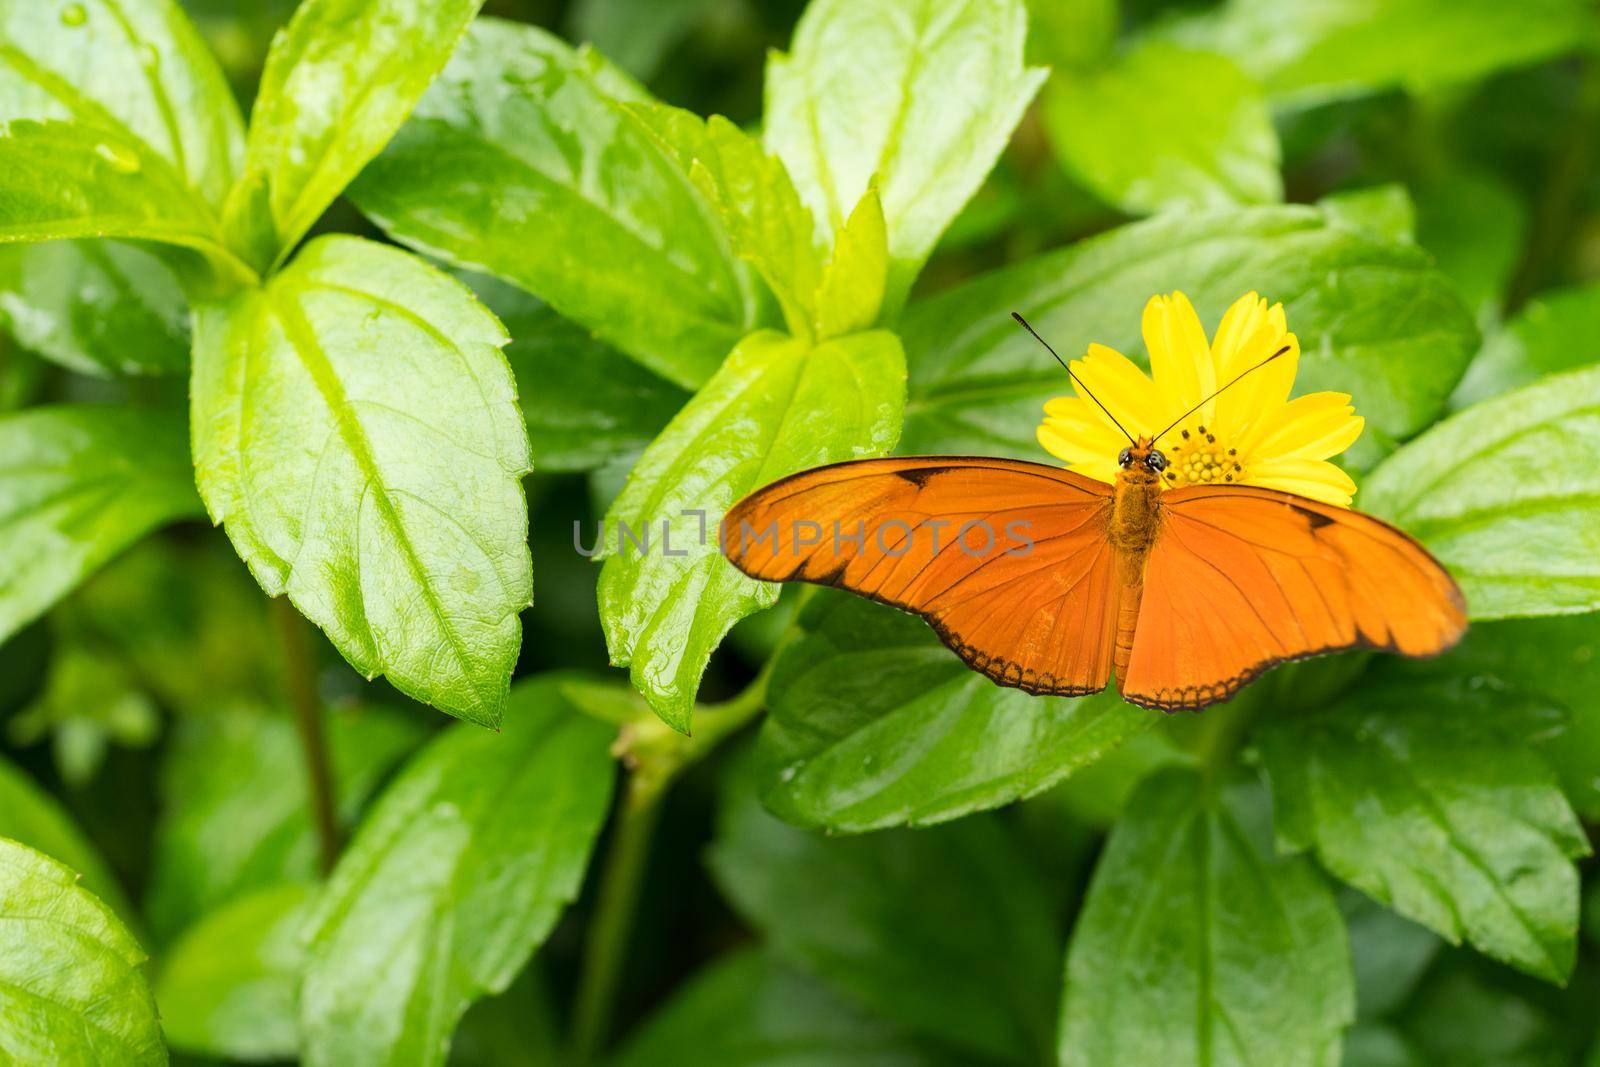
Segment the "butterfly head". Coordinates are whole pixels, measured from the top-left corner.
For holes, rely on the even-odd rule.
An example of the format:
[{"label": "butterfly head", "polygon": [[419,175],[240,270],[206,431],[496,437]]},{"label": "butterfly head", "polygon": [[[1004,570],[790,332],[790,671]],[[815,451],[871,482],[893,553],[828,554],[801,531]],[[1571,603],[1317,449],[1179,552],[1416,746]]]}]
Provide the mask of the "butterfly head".
[{"label": "butterfly head", "polygon": [[1158,475],[1167,468],[1167,458],[1161,451],[1154,448],[1153,439],[1148,437],[1141,437],[1130,447],[1122,449],[1118,457],[1118,463],[1121,470],[1130,472],[1141,471],[1154,475]]}]

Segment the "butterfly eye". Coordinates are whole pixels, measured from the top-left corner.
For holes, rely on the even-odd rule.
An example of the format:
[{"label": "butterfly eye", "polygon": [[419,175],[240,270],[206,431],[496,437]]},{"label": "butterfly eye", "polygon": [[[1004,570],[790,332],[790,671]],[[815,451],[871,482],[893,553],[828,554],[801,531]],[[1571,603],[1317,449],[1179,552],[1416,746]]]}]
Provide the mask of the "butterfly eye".
[{"label": "butterfly eye", "polygon": [[1119,466],[1126,468],[1131,464],[1131,451],[1125,448],[1120,453],[1118,457]]},{"label": "butterfly eye", "polygon": [[1167,466],[1167,461],[1164,455],[1158,451],[1153,451],[1146,457],[1145,464],[1148,469],[1153,472],[1162,472]]}]

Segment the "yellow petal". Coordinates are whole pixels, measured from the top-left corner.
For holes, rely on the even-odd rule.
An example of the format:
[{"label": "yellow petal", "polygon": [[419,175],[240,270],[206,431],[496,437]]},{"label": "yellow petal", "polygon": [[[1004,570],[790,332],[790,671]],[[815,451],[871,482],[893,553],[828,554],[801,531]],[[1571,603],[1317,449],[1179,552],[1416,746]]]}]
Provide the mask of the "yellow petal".
[{"label": "yellow petal", "polygon": [[[1173,412],[1173,417],[1195,405],[1216,387],[1216,373],[1203,329],[1191,303],[1182,292],[1175,292],[1169,296],[1155,295],[1146,305],[1142,320],[1142,332],[1150,357],[1152,375],[1156,388]],[[1211,416],[1211,404],[1201,411],[1204,416]]]},{"label": "yellow petal", "polygon": [[1247,472],[1247,483],[1277,489],[1348,508],[1356,489],[1354,481],[1345,471],[1333,464],[1322,460],[1294,459],[1275,459],[1252,462]]},{"label": "yellow petal", "polygon": [[1320,392],[1300,397],[1278,407],[1263,423],[1259,436],[1251,434],[1250,455],[1255,456],[1322,460],[1342,452],[1358,439],[1365,421],[1355,414],[1348,393]]},{"label": "yellow petal", "polygon": [[1037,439],[1046,450],[1079,472],[1102,481],[1113,482],[1117,471],[1115,456],[1120,449],[1115,448],[1108,454],[1105,447],[1086,440],[1075,432],[1076,427],[1064,428],[1056,419],[1047,419],[1036,431]]},{"label": "yellow petal", "polygon": [[[1130,434],[1137,435],[1150,432],[1152,422],[1167,410],[1155,385],[1134,362],[1115,350],[1102,345],[1091,344],[1084,358],[1072,361],[1072,371],[1082,383],[1082,388],[1074,387],[1081,394],[1086,388]],[[1086,402],[1093,405],[1093,399],[1085,397]],[[1116,428],[1106,417],[1107,425]]]},{"label": "yellow petal", "polygon": [[[1297,372],[1299,353],[1297,338],[1285,331],[1285,318],[1281,304],[1268,307],[1266,301],[1249,294],[1231,308],[1212,346],[1220,385],[1228,385],[1217,401],[1214,419],[1216,430],[1231,437],[1239,434],[1243,428],[1288,399]],[[1260,366],[1286,345],[1290,351]]]}]

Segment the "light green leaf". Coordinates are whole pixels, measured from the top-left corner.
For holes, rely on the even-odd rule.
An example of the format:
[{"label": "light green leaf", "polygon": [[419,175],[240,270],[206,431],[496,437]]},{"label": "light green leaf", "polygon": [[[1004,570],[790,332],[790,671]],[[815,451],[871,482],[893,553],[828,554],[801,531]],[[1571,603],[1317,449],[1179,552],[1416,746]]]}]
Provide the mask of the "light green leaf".
[{"label": "light green leaf", "polygon": [[1177,208],[1209,208],[1282,201],[1279,142],[1262,91],[1227,58],[1212,53],[1184,50],[1161,41],[1146,41],[1097,70],[1057,72],[1044,90],[1044,125],[1060,162],[1100,198],[1130,213],[1141,214]]},{"label": "light green leaf", "polygon": [[173,1047],[193,1054],[245,1060],[293,1059],[298,1047],[296,988],[305,952],[299,936],[316,892],[311,886],[293,883],[260,889],[212,912],[191,927],[167,952],[154,988],[164,1030]]},{"label": "light green leaf", "polygon": [[1355,1018],[1350,959],[1339,911],[1329,890],[1304,858],[1274,857],[1263,803],[1243,785],[1218,793],[1207,789],[1197,772],[1170,769],[1149,780],[1136,793],[1101,857],[1068,952],[1059,1051],[1061,1067],[1116,1064],[1120,1067],[1243,1067],[1259,1063],[1280,1067],[1322,1067],[1337,1062],[1341,1030]]},{"label": "light green leaf", "polygon": [[64,406],[33,409],[0,417],[0,642],[34,619],[112,557],[156,527],[199,514],[179,416],[172,412],[91,406]]},{"label": "light green leaf", "polygon": [[615,731],[584,717],[561,698],[557,679],[545,678],[515,687],[503,734],[458,725],[442,734],[408,766],[380,799],[333,873],[308,930],[310,946],[301,999],[304,1062],[310,1066],[388,1064],[423,1067],[444,1062],[454,1024],[473,999],[505,990],[577,891],[609,801],[613,771],[608,749]]},{"label": "light green leaf", "polygon": [[764,812],[739,772],[730,779],[708,861],[720,887],[743,917],[762,932],[775,955],[812,973],[889,1020],[964,1050],[968,1062],[1038,1063],[1048,1045],[1060,941],[1052,900],[1006,825],[996,817],[973,817],[930,830],[901,830],[840,840],[786,826]]},{"label": "light green leaf", "polygon": [[331,236],[315,240],[265,286],[197,309],[191,414],[197,480],[213,521],[224,525],[236,549],[270,596],[284,594],[325,632],[351,664],[370,677],[380,672],[405,693],[459,717],[490,726],[497,725],[520,642],[519,613],[532,602],[526,507],[519,479],[530,467],[527,438],[508,367],[498,349],[508,340],[500,324],[460,284],[402,251],[355,238]]},{"label": "light green leaf", "polygon": [[897,825],[938,823],[1036,794],[1152,726],[1157,718],[1121,701],[1114,692],[1081,699],[1039,698],[994,684],[964,666],[920,619],[855,598],[825,591],[810,601],[800,617],[807,636],[783,650],[769,684],[770,710],[757,747],[763,801],[771,811],[793,824],[856,832]]},{"label": "light green leaf", "polygon": [[1120,12],[1120,0],[1027,0],[1029,28],[1026,54],[1029,60],[1061,69],[1089,67],[1100,62],[1110,50],[1117,35]]},{"label": "light green leaf", "polygon": [[886,306],[896,311],[940,235],[984,180],[1046,74],[1023,66],[1027,19],[1023,0],[980,0],[952,5],[924,0],[814,0],[802,16],[789,54],[771,53],[768,64],[764,139],[782,160],[816,219],[818,241],[828,244],[876,177],[887,224],[890,264]]},{"label": "light green leaf", "polygon": [[1594,340],[1600,336],[1600,284],[1559,290],[1528,302],[1501,330],[1489,337],[1479,354],[1473,360],[1451,400],[1456,407],[1466,407],[1553,374],[1593,364],[1600,359]]},{"label": "light green leaf", "polygon": [[1342,191],[1323,198],[1317,204],[1331,222],[1364,230],[1376,237],[1398,243],[1414,243],[1416,239],[1416,208],[1406,187],[1397,183],[1380,185]]},{"label": "light green leaf", "polygon": [[0,115],[6,119],[59,120],[105,134],[105,160],[154,157],[178,188],[190,189],[209,205],[219,206],[237,171],[243,148],[243,127],[236,102],[212,55],[176,0],[0,0]]},{"label": "light green leaf", "polygon": [[77,872],[85,889],[99,897],[120,916],[130,919],[136,914],[97,850],[83,835],[61,804],[42,787],[10,763],[0,759],[0,838],[9,838],[47,855]]},{"label": "light green leaf", "polygon": [[1059,367],[1008,316],[1019,309],[1065,357],[1079,356],[1092,341],[1106,344],[1143,363],[1145,355],[1139,331],[1141,311],[1151,295],[1181,289],[1193,300],[1208,331],[1232,302],[1249,290],[1285,304],[1288,322],[1302,346],[1297,392],[1332,389],[1351,394],[1369,429],[1354,458],[1369,463],[1378,449],[1373,437],[1407,438],[1435,420],[1476,343],[1476,329],[1449,282],[1417,247],[1380,240],[1332,221],[1314,208],[1297,206],[1153,218],[983,276],[909,309],[902,325],[913,379],[902,451],[1041,457],[1034,434],[1047,399],[1070,391]]},{"label": "light green leaf", "polygon": [[932,1067],[961,1062],[924,1047],[892,1025],[868,1015],[821,984],[758,950],[744,950],[715,962],[696,976],[645,1024],[610,1063],[611,1067],[754,1067]]},{"label": "light green leaf", "polygon": [[[779,586],[746,578],[720,555],[716,530],[724,513],[745,494],[793,472],[831,462],[886,454],[895,444],[903,408],[904,356],[897,336],[880,330],[812,345],[766,330],[746,338],[641,457],[605,520],[607,559],[599,581],[600,611],[613,664],[631,667],[633,683],[665,721],[686,733],[698,684],[711,654],[735,622],[776,602]],[[648,550],[624,539],[623,524],[636,537],[655,536]],[[671,528],[670,540],[661,532],[665,521]]]},{"label": "light green leaf", "polygon": [[243,175],[228,202],[227,224],[235,240],[259,266],[283,259],[342,191],[393,136],[448,59],[456,43],[481,6],[481,0],[303,0],[287,26],[275,36],[262,76],[251,117]]},{"label": "light green leaf", "polygon": [[165,1065],[168,1061],[154,1002],[140,967],[146,957],[130,933],[107,906],[78,885],[74,871],[16,842],[0,839],[0,1059],[17,1064],[74,1064]]},{"label": "light green leaf", "polygon": [[867,329],[877,323],[885,296],[889,267],[886,222],[877,186],[870,186],[851,213],[835,244],[831,260],[825,265],[816,299],[817,334],[825,338]]},{"label": "light green leaf", "polygon": [[1530,64],[1574,48],[1592,35],[1591,11],[1583,0],[1537,0],[1508,6],[1495,0],[1387,0],[1378,6],[1363,0],[1230,0],[1220,8],[1175,24],[1166,34],[1184,42],[1228,54],[1277,96],[1308,104],[1338,96],[1399,86],[1417,91],[1474,79],[1501,68]]},{"label": "light green leaf", "polygon": [[591,51],[576,51],[534,27],[481,19],[467,33],[449,66],[396,139],[349,191],[360,208],[396,239],[462,266],[492,273],[526,289],[663,377],[688,388],[704,383],[734,343],[757,321],[755,290],[735,256],[721,222],[670,152],[623,103],[648,104],[648,95]]},{"label": "light green leaf", "polygon": [[1570,858],[1589,854],[1583,831],[1550,771],[1526,743],[1528,715],[1510,694],[1445,682],[1366,688],[1326,712],[1277,719],[1259,737],[1272,784],[1278,840],[1295,849],[1313,848],[1325,868],[1383,903],[1457,943],[1464,937],[1483,952],[1551,981],[1564,982],[1573,965],[1578,919],[1578,874]]},{"label": "light green leaf", "polygon": [[114,241],[58,241],[0,246],[0,310],[17,342],[65,367],[90,375],[179,373],[187,367],[189,340],[186,303],[176,278],[163,260],[140,245]]},{"label": "light green leaf", "polygon": [[1600,367],[1560,374],[1460,412],[1396,452],[1371,474],[1362,491],[1362,507],[1408,530],[1444,562],[1461,585],[1473,619],[1580,612],[1600,608],[1600,441]]}]

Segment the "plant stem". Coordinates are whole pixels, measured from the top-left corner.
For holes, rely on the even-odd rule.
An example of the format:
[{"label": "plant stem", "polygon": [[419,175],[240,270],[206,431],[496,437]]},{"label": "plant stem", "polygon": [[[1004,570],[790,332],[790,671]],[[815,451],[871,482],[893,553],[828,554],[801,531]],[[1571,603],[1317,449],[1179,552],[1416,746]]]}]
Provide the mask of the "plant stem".
[{"label": "plant stem", "polygon": [[318,843],[320,869],[324,875],[330,873],[338,857],[340,845],[335,796],[335,781],[326,746],[321,702],[317,692],[315,658],[309,638],[308,625],[285,596],[272,599],[272,610],[283,653],[286,691],[293,710],[305,762],[313,820]]}]

